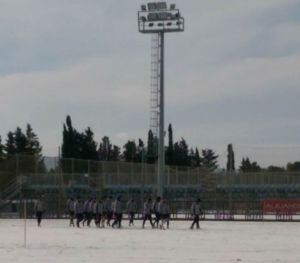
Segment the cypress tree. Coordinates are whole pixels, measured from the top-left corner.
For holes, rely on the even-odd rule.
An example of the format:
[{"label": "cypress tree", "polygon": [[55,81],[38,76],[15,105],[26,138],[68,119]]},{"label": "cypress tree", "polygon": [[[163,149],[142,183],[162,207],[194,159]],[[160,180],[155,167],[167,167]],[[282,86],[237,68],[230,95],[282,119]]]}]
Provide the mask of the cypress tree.
[{"label": "cypress tree", "polygon": [[152,130],[149,130],[148,134],[147,151],[147,163],[153,164],[154,163],[155,163],[157,156],[156,145],[154,136]]},{"label": "cypress tree", "polygon": [[138,143],[137,152],[137,156],[138,162],[144,162],[145,160],[145,148],[144,143],[142,139],[139,139]]},{"label": "cypress tree", "polygon": [[234,153],[232,144],[229,144],[227,148],[228,153],[227,156],[227,172],[231,172],[235,171],[235,164]]},{"label": "cypress tree", "polygon": [[166,164],[171,165],[173,165],[174,162],[173,158],[174,160],[174,152],[173,135],[173,131],[172,126],[173,125],[169,124],[168,129],[168,146],[166,152]]}]

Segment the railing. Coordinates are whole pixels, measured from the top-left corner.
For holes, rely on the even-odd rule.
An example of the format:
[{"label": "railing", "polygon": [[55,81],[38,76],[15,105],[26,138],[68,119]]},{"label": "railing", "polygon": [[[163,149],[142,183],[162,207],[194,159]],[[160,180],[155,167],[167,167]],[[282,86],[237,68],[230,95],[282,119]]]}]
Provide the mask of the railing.
[{"label": "railing", "polygon": [[[97,161],[73,159],[62,159],[55,157],[38,157],[27,155],[17,155],[4,160],[0,161],[0,190],[10,182],[12,178],[22,174],[41,175],[46,180],[53,180],[54,176],[60,174],[63,180],[76,179],[77,175],[87,174],[90,179],[94,179],[101,178],[105,184],[142,184],[143,182],[147,184],[155,184],[157,181],[157,168],[156,164],[139,163],[117,162]],[[237,172],[230,174],[224,171],[212,171],[202,168],[196,167],[166,166],[165,173],[166,177],[164,182],[168,185],[201,185],[212,190],[218,184],[227,185],[252,184],[256,185],[287,184],[300,184],[300,171],[292,173],[287,171],[279,172],[270,172],[262,170],[261,172],[251,172],[245,173],[241,172]]]},{"label": "railing", "polygon": [[15,196],[20,192],[22,183],[20,182],[20,178],[14,178],[13,180],[9,182],[7,186],[5,187],[3,191],[1,191],[1,200],[4,201],[10,200],[11,198]]}]

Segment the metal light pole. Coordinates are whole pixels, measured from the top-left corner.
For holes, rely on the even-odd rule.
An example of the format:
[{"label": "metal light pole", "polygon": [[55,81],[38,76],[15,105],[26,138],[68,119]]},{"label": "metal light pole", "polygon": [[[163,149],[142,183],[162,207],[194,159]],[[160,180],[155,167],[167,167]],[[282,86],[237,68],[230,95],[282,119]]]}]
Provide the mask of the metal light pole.
[{"label": "metal light pole", "polygon": [[184,32],[184,19],[174,4],[168,6],[166,2],[156,2],[154,3],[149,3],[146,5],[142,5],[140,11],[138,11],[138,27],[140,33],[148,33],[156,35],[158,36],[152,39],[152,63],[151,74],[152,72],[151,81],[151,114],[150,127],[157,138],[158,136],[158,167],[157,188],[159,196],[163,197],[165,181],[165,160],[164,137],[165,132],[164,129],[164,34],[174,32]]},{"label": "metal light pole", "polygon": [[159,114],[159,131],[158,152],[158,196],[159,196],[163,197],[165,180],[165,159],[164,138],[164,32],[160,32],[159,34],[160,44],[160,93]]},{"label": "metal light pole", "polygon": [[145,151],[144,147],[142,147],[141,151],[142,157],[142,161],[141,159],[142,163],[142,191],[141,202],[142,200],[141,204],[143,205],[145,200],[144,201],[145,187]]}]

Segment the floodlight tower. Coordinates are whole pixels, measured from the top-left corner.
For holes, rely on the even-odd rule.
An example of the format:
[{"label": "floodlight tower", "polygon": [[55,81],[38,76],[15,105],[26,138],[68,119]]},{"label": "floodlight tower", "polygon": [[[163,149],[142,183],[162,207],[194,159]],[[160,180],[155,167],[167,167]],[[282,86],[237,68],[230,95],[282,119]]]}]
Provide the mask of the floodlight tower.
[{"label": "floodlight tower", "polygon": [[141,6],[141,10],[138,13],[138,27],[140,33],[145,33],[152,34],[151,74],[151,112],[150,127],[155,135],[158,139],[158,175],[157,179],[158,191],[158,196],[163,196],[165,180],[165,167],[164,130],[164,34],[174,32],[184,32],[184,19],[181,15],[175,4],[168,6],[166,2],[153,2]]}]

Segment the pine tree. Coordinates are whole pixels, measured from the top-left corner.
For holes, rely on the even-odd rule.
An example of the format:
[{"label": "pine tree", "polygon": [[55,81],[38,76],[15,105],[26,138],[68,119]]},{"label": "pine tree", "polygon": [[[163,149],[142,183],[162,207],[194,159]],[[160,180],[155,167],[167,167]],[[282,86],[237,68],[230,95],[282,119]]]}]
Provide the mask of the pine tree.
[{"label": "pine tree", "polygon": [[112,146],[112,145],[108,136],[104,136],[99,146],[98,153],[98,157],[100,161],[111,161],[112,151],[113,151]]},{"label": "pine tree", "polygon": [[218,168],[218,163],[217,158],[218,160],[218,155],[216,155],[214,151],[210,149],[203,149],[202,152],[202,157],[203,165],[205,168],[213,171]]},{"label": "pine tree", "polygon": [[200,156],[198,148],[196,148],[195,153],[195,161],[196,167],[201,167],[202,165],[202,158]]},{"label": "pine tree", "polygon": [[190,153],[190,166],[193,167],[201,167],[202,165],[202,160],[200,156],[198,148],[195,149],[191,148]]},{"label": "pine tree", "polygon": [[196,166],[195,161],[195,152],[193,148],[190,149],[189,157],[190,161],[189,159],[189,166],[194,167]]},{"label": "pine tree", "polygon": [[19,127],[17,127],[15,132],[14,135],[16,149],[16,153],[26,153],[27,141],[26,135],[23,133],[21,128]]},{"label": "pine tree", "polygon": [[241,164],[239,168],[241,170],[239,171],[246,172],[258,172],[262,169],[261,168],[257,163],[258,162],[251,162],[249,158],[248,157],[246,158],[242,158]]},{"label": "pine tree", "polygon": [[34,133],[32,128],[30,124],[27,124],[26,131],[26,140],[25,153],[27,154],[40,156],[42,151],[42,148],[39,141],[38,136]]},{"label": "pine tree", "polygon": [[42,148],[39,141],[38,137],[34,132],[30,124],[27,124],[26,128],[26,132],[25,137],[26,135],[26,145],[25,154],[31,155],[35,156],[34,157],[31,162],[29,160],[27,161],[29,169],[34,170],[38,168],[39,173],[40,172],[45,172],[46,168],[42,154]]},{"label": "pine tree", "polygon": [[94,134],[92,131],[90,127],[88,127],[83,134],[80,135],[80,148],[81,152],[80,153],[80,157],[81,159],[90,160],[98,160],[97,145],[97,144],[94,140]]},{"label": "pine tree", "polygon": [[2,143],[2,139],[0,135],[0,161],[1,161],[5,158],[4,149],[4,145]]},{"label": "pine tree", "polygon": [[62,153],[62,158],[80,158],[80,141],[81,137],[79,133],[73,128],[72,123],[71,117],[68,115],[66,118],[66,124],[63,125],[63,134]]},{"label": "pine tree", "polygon": [[113,149],[112,150],[110,160],[112,161],[116,161],[114,162],[119,161],[121,160],[120,153],[120,147],[119,147],[115,145],[113,145]]},{"label": "pine tree", "polygon": [[268,172],[276,172],[274,173],[279,172],[285,172],[285,168],[284,167],[280,167],[271,165],[271,167],[270,165],[267,169]]},{"label": "pine tree", "polygon": [[137,152],[137,148],[136,144],[134,140],[130,141],[130,140],[123,146],[124,150],[123,153],[123,157],[126,162],[137,162],[138,160]]},{"label": "pine tree", "polygon": [[17,152],[16,147],[14,134],[12,132],[8,132],[6,142],[5,149],[6,153],[8,156],[12,156],[16,154]]},{"label": "pine tree", "polygon": [[239,168],[240,171],[245,172],[250,171],[251,169],[251,163],[248,157],[246,158],[242,158],[241,164]]},{"label": "pine tree", "polygon": [[300,170],[300,161],[299,161],[292,163],[288,163],[287,166],[287,171],[294,172],[299,172]]},{"label": "pine tree", "polygon": [[175,143],[174,146],[174,164],[180,166],[188,166],[190,165],[189,148],[184,138],[183,139],[182,137],[180,141]]}]

